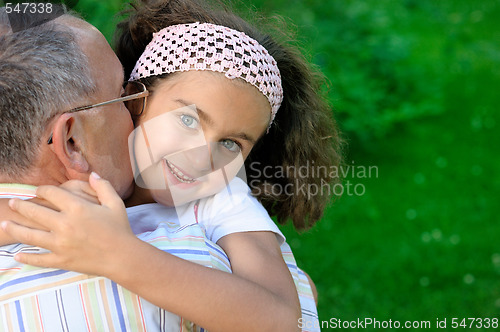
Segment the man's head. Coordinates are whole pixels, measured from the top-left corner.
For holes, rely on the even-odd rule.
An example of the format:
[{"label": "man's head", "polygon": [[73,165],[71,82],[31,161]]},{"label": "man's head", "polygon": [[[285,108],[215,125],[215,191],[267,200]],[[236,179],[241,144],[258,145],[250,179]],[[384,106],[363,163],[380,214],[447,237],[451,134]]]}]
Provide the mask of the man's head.
[{"label": "man's head", "polygon": [[[22,30],[16,33],[4,33],[0,39],[0,182],[20,182],[34,184],[57,184],[70,179],[87,180],[89,172],[94,171],[110,181],[123,198],[131,192],[132,176],[128,155],[127,138],[133,128],[130,116],[122,102],[73,113],[64,113],[71,109],[118,98],[122,92],[123,73],[121,65],[103,36],[91,25],[74,17],[63,15],[57,19],[36,27]],[[52,136],[51,145],[46,141]]]}]

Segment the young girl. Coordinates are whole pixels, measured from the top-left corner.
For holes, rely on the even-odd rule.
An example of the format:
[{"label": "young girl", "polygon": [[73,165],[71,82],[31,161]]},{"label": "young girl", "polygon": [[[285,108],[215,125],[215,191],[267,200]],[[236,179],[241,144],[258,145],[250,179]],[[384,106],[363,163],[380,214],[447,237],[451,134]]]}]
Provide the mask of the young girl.
[{"label": "young girl", "polygon": [[[330,110],[319,94],[320,86],[299,53],[258,32],[239,17],[225,11],[209,10],[199,3],[180,1],[162,1],[151,7],[143,6],[123,25],[118,50],[127,74],[146,85],[151,94],[144,112],[129,105],[136,118],[136,129],[129,139],[138,186],[127,205],[138,205],[159,216],[169,215],[181,224],[198,223],[204,227],[207,237],[222,247],[231,261],[232,275],[192,264],[160,251],[138,240],[130,230],[123,207],[114,203],[119,199],[107,184],[93,176],[90,181],[102,206],[87,208],[90,203],[82,203],[77,213],[68,207],[68,194],[55,188],[40,187],[37,194],[60,208],[60,214],[28,202],[13,201],[13,208],[29,218],[34,211],[42,224],[66,240],[49,242],[42,232],[30,237],[32,244],[48,248],[52,253],[35,257],[21,253],[15,258],[25,263],[62,268],[106,276],[155,304],[189,319],[210,330],[239,331],[292,331],[302,327],[297,292],[279,248],[285,239],[266,214],[247,193],[243,182],[235,178],[244,159],[251,188],[269,213],[277,216],[279,223],[291,219],[297,229],[304,229],[318,220],[329,199],[328,194],[317,190],[333,180],[323,173],[303,178],[300,172],[283,170],[299,170],[301,166],[328,167],[339,164],[339,138],[331,119]],[[153,222],[138,225],[141,231],[152,230],[157,225]],[[6,229],[14,236],[21,233],[19,226],[12,224]],[[65,231],[56,225],[65,223],[75,226]],[[108,241],[92,240],[96,231]],[[143,205],[154,201],[177,209],[153,205]],[[316,187],[316,196],[301,188]],[[23,241],[30,230],[23,229]],[[31,204],[29,213],[24,209]]]}]

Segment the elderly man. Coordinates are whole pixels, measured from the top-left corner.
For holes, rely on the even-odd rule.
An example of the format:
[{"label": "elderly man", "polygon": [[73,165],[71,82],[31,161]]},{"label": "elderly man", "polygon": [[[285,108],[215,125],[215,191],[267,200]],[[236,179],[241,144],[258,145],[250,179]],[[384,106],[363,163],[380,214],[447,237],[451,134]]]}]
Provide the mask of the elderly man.
[{"label": "elderly man", "polygon": [[[0,187],[0,198],[21,197],[34,197],[34,188],[27,185],[60,184],[68,180],[87,180],[92,170],[108,180],[123,199],[132,191],[132,175],[128,154],[127,138],[133,127],[129,113],[123,103],[123,71],[121,65],[101,33],[91,25],[67,14],[47,23],[13,33],[9,31],[6,16],[0,13],[0,183],[11,183]],[[40,248],[17,243],[0,247],[0,331],[99,331],[103,330],[132,331],[185,331],[193,329],[192,324],[155,306],[107,279],[63,270],[35,268],[17,263],[12,256],[19,252],[42,252]],[[228,261],[204,243],[190,257],[212,267],[212,260],[220,268],[229,270]],[[167,235],[153,233],[139,237],[148,242],[158,241],[158,236],[164,236],[157,246],[166,252],[178,245]],[[0,216],[2,221],[10,215],[5,200],[1,200]],[[182,231],[186,235],[202,231],[188,228]],[[144,98],[144,93],[137,92],[128,98]],[[9,243],[9,239],[2,233],[1,244]]]}]

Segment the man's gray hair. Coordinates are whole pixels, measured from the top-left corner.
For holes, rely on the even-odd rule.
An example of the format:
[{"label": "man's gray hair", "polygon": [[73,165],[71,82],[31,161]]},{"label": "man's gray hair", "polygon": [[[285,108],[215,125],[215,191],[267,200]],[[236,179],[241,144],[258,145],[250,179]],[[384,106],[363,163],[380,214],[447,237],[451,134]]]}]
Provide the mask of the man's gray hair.
[{"label": "man's gray hair", "polygon": [[76,102],[87,100],[97,88],[91,76],[87,59],[77,43],[74,35],[68,27],[51,22],[32,28],[28,28],[15,33],[6,33],[0,36],[0,173],[12,177],[22,176],[35,163],[42,140],[42,135],[51,120],[65,111]]}]

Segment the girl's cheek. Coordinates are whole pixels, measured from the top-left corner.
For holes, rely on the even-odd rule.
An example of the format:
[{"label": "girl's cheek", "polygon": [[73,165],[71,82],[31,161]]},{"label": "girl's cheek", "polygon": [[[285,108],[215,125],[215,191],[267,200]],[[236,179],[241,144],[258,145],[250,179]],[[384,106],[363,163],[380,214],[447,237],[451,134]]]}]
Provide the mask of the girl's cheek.
[{"label": "girl's cheek", "polygon": [[166,190],[153,190],[151,191],[153,199],[158,203],[163,205],[166,206],[174,206],[172,197],[171,196],[170,192],[167,188]]}]

